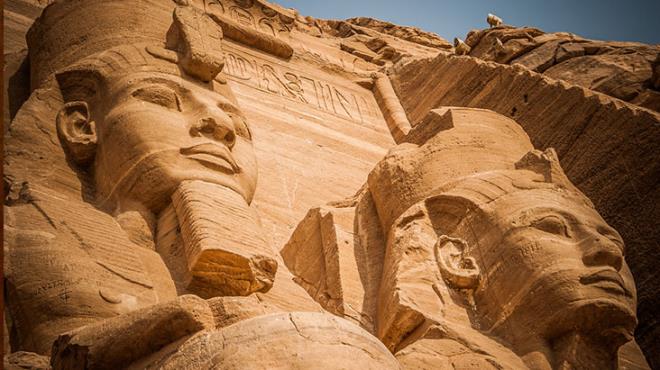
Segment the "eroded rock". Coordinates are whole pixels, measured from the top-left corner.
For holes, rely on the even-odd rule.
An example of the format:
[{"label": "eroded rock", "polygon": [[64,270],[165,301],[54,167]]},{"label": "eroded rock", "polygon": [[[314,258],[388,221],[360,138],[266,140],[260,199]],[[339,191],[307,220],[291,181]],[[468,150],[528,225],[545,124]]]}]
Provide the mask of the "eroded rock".
[{"label": "eroded rock", "polygon": [[660,53],[660,47],[635,43],[598,41],[584,39],[570,33],[544,33],[537,29],[504,27],[471,32],[468,36],[468,44],[473,48],[469,55],[486,60],[506,64],[520,64],[534,71],[587,88],[657,111],[657,101],[655,97],[659,89],[654,84],[653,75],[654,61]]},{"label": "eroded rock", "polygon": [[[657,46],[587,40],[574,35],[494,24],[492,29],[472,32],[455,49],[435,34],[370,18],[336,21],[315,19],[261,0],[58,1],[41,12],[50,1],[16,1],[5,4],[10,62],[5,69],[12,122],[5,129],[5,268],[7,365],[22,368],[313,368],[485,368],[592,367],[649,368],[631,335],[635,322],[635,290],[626,261],[640,283],[639,342],[653,344],[653,269],[654,211],[646,200],[655,197],[654,143],[657,138],[657,115],[632,104],[656,107],[658,82]],[[22,34],[39,14],[27,37],[27,54]],[[630,100],[629,104],[592,90]],[[627,245],[625,261],[619,247]]]}]

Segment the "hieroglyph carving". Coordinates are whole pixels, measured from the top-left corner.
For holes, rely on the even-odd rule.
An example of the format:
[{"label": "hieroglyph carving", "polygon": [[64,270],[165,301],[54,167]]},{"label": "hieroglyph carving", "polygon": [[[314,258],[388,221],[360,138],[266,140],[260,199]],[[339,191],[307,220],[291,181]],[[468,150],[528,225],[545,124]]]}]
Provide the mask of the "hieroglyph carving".
[{"label": "hieroglyph carving", "polygon": [[[366,19],[349,22],[319,22],[261,0],[60,0],[47,7],[28,33],[31,94],[11,122],[5,144],[5,249],[6,325],[12,354],[6,358],[8,364],[49,362],[53,369],[194,369],[347,368],[357,369],[440,368],[519,369],[615,369],[622,348],[635,350],[636,290],[625,261],[623,240],[564,174],[554,150],[536,151],[518,123],[493,111],[455,107],[437,108],[423,93],[400,100],[395,87],[407,84],[397,76],[398,47],[428,55],[428,46],[442,44],[440,39],[421,41],[422,32]],[[353,197],[312,209],[293,231],[295,221],[308,207],[358,191]],[[375,50],[383,50],[388,62],[370,56],[357,34]],[[354,55],[362,55],[365,68],[342,68]],[[267,183],[257,190],[258,154]],[[273,243],[289,230],[293,235],[283,248]],[[488,86],[474,94],[495,96]],[[353,38],[326,36],[324,30]],[[451,55],[449,60],[471,60]]]},{"label": "hieroglyph carving", "polygon": [[289,44],[290,34],[295,18],[282,8],[275,8],[266,3],[251,1],[232,1],[222,2],[218,0],[204,0],[204,7],[208,13],[223,29],[227,37],[243,44],[265,51],[281,58],[288,59],[293,55],[293,49]]},{"label": "hieroglyph carving", "polygon": [[265,92],[286,98],[358,123],[365,123],[370,122],[379,117],[378,108],[373,102],[371,92],[356,85],[351,88],[339,86],[329,81],[308,75],[287,67],[281,66],[245,52],[241,52],[229,49],[226,54],[226,73],[235,80]]},{"label": "hieroglyph carving", "polygon": [[288,37],[288,34],[291,30],[294,20],[293,14],[285,14],[283,9],[276,9],[270,4],[264,3],[257,1],[235,1],[205,0],[207,11],[213,15],[226,17],[238,24],[270,35],[274,37]]}]

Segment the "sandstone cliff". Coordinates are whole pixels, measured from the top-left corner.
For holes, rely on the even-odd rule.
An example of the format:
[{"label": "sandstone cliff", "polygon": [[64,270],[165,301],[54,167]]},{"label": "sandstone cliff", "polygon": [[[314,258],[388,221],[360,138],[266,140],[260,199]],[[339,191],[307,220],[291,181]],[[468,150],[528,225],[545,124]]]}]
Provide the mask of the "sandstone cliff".
[{"label": "sandstone cliff", "polygon": [[[652,366],[660,367],[660,351],[657,346],[660,331],[655,310],[660,302],[657,280],[660,276],[654,262],[660,259],[658,227],[660,194],[658,186],[660,166],[656,161],[660,136],[660,46],[584,39],[571,33],[546,33],[535,28],[515,28],[504,26],[470,32],[465,41],[472,49],[467,57],[454,57],[450,43],[439,36],[413,27],[405,27],[369,18],[356,18],[340,21],[305,17],[286,9],[295,22],[291,32],[298,35],[293,61],[301,65],[312,61],[316,69],[299,69],[313,77],[320,70],[345,78],[345,69],[353,68],[343,83],[347,86],[361,76],[356,96],[371,95],[374,84],[371,78],[374,72],[388,72],[402,111],[381,115],[375,101],[368,100],[372,121],[420,122],[428,111],[444,105],[486,108],[511,117],[521,124],[537,148],[555,147],[570,180],[590,197],[606,220],[622,232],[628,247],[627,258],[636,279],[639,292],[639,325],[636,338]],[[281,247],[308,209],[354,192],[374,163],[394,144],[385,126],[374,128],[367,122],[354,123],[356,114],[366,114],[357,103],[342,112],[343,95],[334,89],[336,107],[324,106],[328,112],[315,116],[291,103],[299,98],[285,87],[270,92],[242,68],[252,62],[240,47],[236,47],[235,57],[227,64],[230,74],[244,85],[237,89],[240,100],[270,104],[267,109],[250,111],[250,116],[271,124],[259,132],[260,162],[264,187],[257,202],[277,247]],[[5,93],[4,130],[30,93],[25,33],[50,0],[7,0],[5,6],[4,88]],[[284,70],[285,63],[274,58],[268,62]],[[290,105],[285,104],[286,118],[280,114],[285,97]],[[305,42],[316,43],[313,48],[305,49]],[[303,169],[314,166],[312,176]],[[251,89],[261,88],[261,95],[256,95]],[[284,297],[290,292],[273,290]],[[280,116],[279,120],[267,120],[272,116]],[[314,151],[310,157],[299,154]],[[377,96],[378,106],[384,98]]]},{"label": "sandstone cliff", "polygon": [[518,64],[547,76],[569,82],[656,111],[660,111],[660,45],[648,45],[639,43],[591,40],[567,32],[546,33],[538,29],[529,27],[515,28],[508,26],[502,26],[489,29],[471,31],[465,41],[472,49],[469,55],[488,61],[511,65]]}]

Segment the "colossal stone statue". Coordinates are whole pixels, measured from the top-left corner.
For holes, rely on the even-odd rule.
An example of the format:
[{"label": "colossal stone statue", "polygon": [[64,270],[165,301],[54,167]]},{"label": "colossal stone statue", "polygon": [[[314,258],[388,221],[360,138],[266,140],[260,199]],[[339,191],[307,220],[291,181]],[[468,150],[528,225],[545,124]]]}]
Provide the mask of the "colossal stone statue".
[{"label": "colossal stone statue", "polygon": [[[174,21],[170,27],[168,7],[142,4],[146,13],[161,23],[148,24],[149,31],[133,39],[131,45],[120,32],[106,39],[100,52],[85,49],[87,56],[67,56],[74,40],[58,35],[62,28],[50,23],[65,17],[85,18],[80,13],[103,10],[101,5],[91,3],[85,7],[51,6],[31,32],[30,37],[35,40],[33,75],[38,84],[43,70],[53,70],[65,103],[57,117],[58,133],[72,162],[90,171],[96,206],[122,218],[123,213],[136,212],[151,223],[149,230],[156,230],[156,223],[167,223],[174,213],[182,230],[182,242],[188,270],[174,279],[185,280],[189,290],[203,295],[214,296],[214,289],[231,294],[246,294],[269,289],[277,266],[258,231],[258,223],[248,205],[255,193],[257,171],[249,129],[225,80],[215,78],[225,63],[220,44],[222,29],[201,11],[191,6],[179,6],[174,11]],[[99,37],[99,30],[108,29],[113,21],[94,16],[96,27],[91,30],[67,28],[67,32],[93,40]],[[231,222],[245,225],[245,234],[238,236],[221,230]],[[212,210],[225,226],[203,217]],[[165,242],[156,240],[156,250],[164,254],[177,252],[163,250]],[[215,281],[217,285],[198,289],[199,281]],[[199,198],[215,198],[215,203],[200,206]],[[160,43],[152,41],[149,37],[161,36]],[[221,233],[209,239],[208,233]],[[233,268],[239,273],[226,273]]]},{"label": "colossal stone statue", "polygon": [[[490,110],[442,106],[427,84],[400,79],[418,63],[474,61],[468,56],[456,56],[446,51],[452,46],[436,35],[363,17],[347,21],[319,21],[260,0],[52,0],[28,32],[31,93],[7,129],[4,183],[5,197],[5,324],[11,352],[4,364],[58,369],[182,369],[350,368],[351,369],[603,369],[603,368],[645,368],[633,335],[636,325],[636,288],[624,258],[623,238],[603,220],[588,198],[569,181],[553,149],[535,151],[525,130],[516,121]],[[310,210],[300,222],[308,207],[352,194],[362,184],[353,197]],[[455,54],[469,54],[471,41],[456,40]],[[476,100],[494,95],[489,85],[475,90]],[[442,78],[452,78],[452,69],[443,70]],[[400,99],[399,91],[416,91]]]},{"label": "colossal stone statue", "polygon": [[[348,363],[361,368],[397,368],[395,359],[376,338],[345,320],[320,313],[289,313],[252,298],[222,298],[270,291],[279,265],[251,204],[256,189],[257,169],[250,129],[221,71],[226,59],[221,47],[223,29],[197,5],[166,0],[110,1],[58,1],[46,8],[28,34],[33,93],[12,124],[6,184],[13,192],[8,198],[6,212],[6,276],[8,319],[13,349],[49,356],[53,368],[193,368],[212,367],[269,368],[273,365],[308,367],[323,353],[331,366],[340,367]],[[217,330],[232,325],[228,332]]]},{"label": "colossal stone statue", "polygon": [[[334,268],[342,276],[354,268],[361,277],[369,267],[359,264],[359,254],[381,248],[382,268],[377,289],[364,288],[362,301],[377,301],[373,310],[363,306],[356,315],[370,315],[369,320],[363,320],[396,356],[404,368],[535,368],[617,368],[618,348],[632,339],[636,322],[636,293],[632,276],[624,260],[624,244],[619,234],[600,217],[589,200],[566,179],[553,149],[543,152],[533,149],[524,131],[512,120],[490,111],[450,107],[432,111],[375,167],[357,200],[325,209],[336,220],[347,212],[354,213],[354,222],[335,221],[334,229],[346,228],[359,235],[353,243],[358,267],[342,263]],[[309,217],[300,226],[283,252],[287,264],[304,283],[319,281],[317,275],[331,275],[327,263],[323,272],[299,264],[300,255],[314,247],[299,241],[310,240],[310,224],[318,221]],[[345,289],[336,299],[348,306],[356,300],[347,292],[349,283],[339,281],[340,288],[322,287],[326,291]],[[306,286],[309,293],[332,312],[333,306],[317,296],[318,285]],[[335,313],[347,317],[356,316],[336,309]],[[312,230],[326,239],[322,225],[320,230]],[[380,227],[365,219],[376,219]]]}]

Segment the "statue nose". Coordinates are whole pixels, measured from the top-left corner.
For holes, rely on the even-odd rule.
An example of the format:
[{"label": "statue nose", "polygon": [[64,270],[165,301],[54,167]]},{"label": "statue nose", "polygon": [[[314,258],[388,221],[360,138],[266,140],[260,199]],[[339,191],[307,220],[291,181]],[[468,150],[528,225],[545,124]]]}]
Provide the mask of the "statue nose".
[{"label": "statue nose", "polygon": [[209,116],[198,120],[190,129],[191,136],[196,137],[202,136],[217,141],[221,142],[230,149],[232,149],[236,141],[236,136],[233,124],[229,118],[223,119],[214,118]]},{"label": "statue nose", "polygon": [[623,263],[623,254],[621,249],[613,242],[604,237],[595,237],[590,244],[589,248],[586,251],[583,256],[583,261],[586,266],[609,266],[619,271],[621,270]]}]

